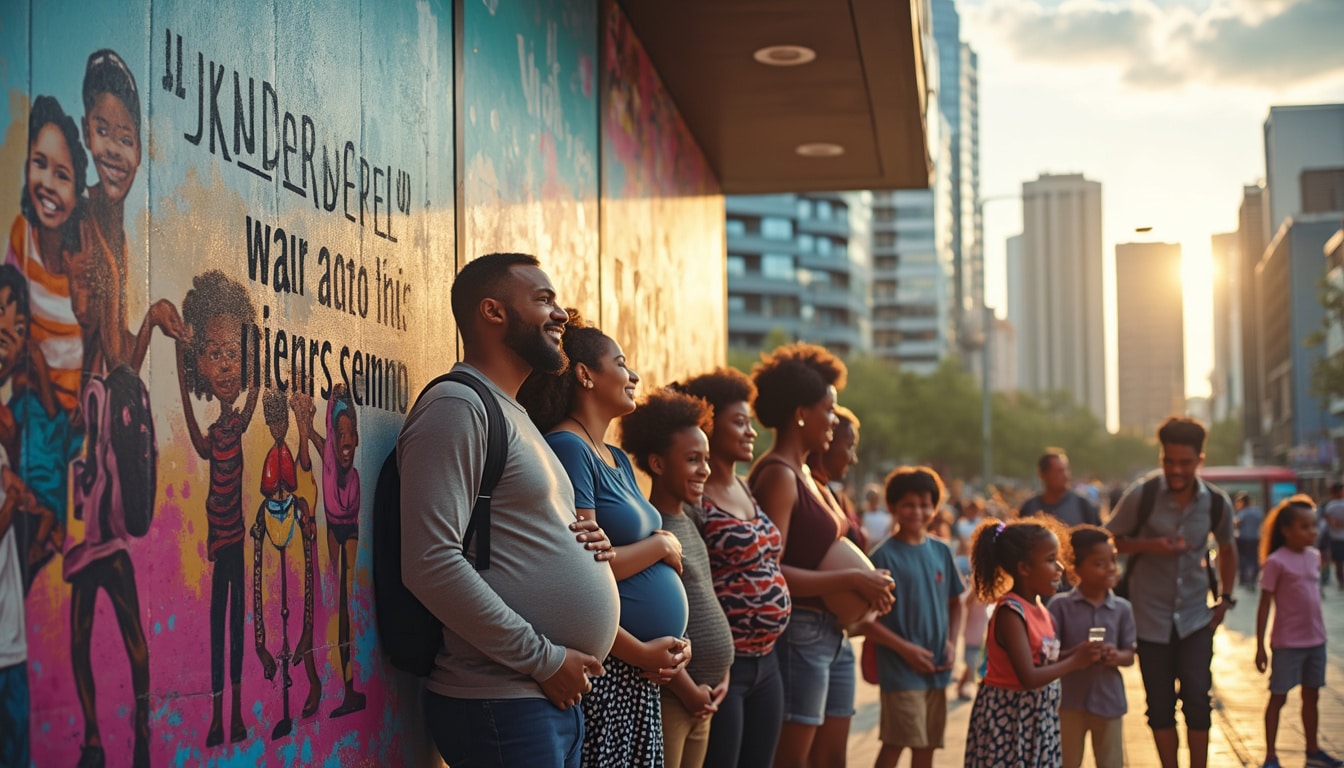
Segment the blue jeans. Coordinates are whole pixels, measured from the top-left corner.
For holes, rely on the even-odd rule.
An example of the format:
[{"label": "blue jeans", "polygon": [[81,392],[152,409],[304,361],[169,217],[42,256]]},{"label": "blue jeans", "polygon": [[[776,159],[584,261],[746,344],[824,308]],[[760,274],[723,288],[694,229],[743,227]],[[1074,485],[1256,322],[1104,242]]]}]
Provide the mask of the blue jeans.
[{"label": "blue jeans", "polygon": [[762,656],[736,656],[730,671],[730,687],[712,720],[706,757],[704,768],[769,768],[772,764],[784,714],[783,684],[776,652],[772,652]]},{"label": "blue jeans", "polygon": [[423,703],[427,727],[442,758],[453,768],[579,768],[584,731],[582,709],[578,705],[563,711],[543,698],[469,700],[445,697],[426,690]]},{"label": "blue jeans", "polygon": [[29,768],[31,760],[29,750],[29,690],[26,663],[21,663],[0,669],[0,736],[0,768]]}]

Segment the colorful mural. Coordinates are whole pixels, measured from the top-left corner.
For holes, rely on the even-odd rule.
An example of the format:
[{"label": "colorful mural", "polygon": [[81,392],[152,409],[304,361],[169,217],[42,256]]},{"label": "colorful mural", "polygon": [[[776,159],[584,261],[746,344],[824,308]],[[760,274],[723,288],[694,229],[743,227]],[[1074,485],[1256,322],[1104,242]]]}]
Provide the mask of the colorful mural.
[{"label": "colorful mural", "polygon": [[453,333],[430,294],[455,263],[452,134],[452,8],[445,4],[324,3],[322,8],[226,2],[204,7],[181,2],[89,4],[67,0],[5,10],[2,74],[8,97],[0,168],[20,196],[0,198],[12,222],[0,279],[0,461],[7,514],[0,513],[0,572],[17,562],[23,591],[0,598],[23,603],[30,734],[38,765],[381,765],[417,762],[426,750],[406,741],[419,717],[375,651],[366,532],[369,477],[388,450],[417,385],[447,362],[423,340]]},{"label": "colorful mural", "polygon": [[462,115],[463,135],[464,254],[472,255],[502,250],[536,253],[551,274],[562,302],[596,318],[599,298],[598,107],[597,81],[598,21],[596,0],[473,1],[464,3]]},{"label": "colorful mural", "polygon": [[656,386],[723,363],[726,340],[726,251],[724,202],[717,180],[616,0],[605,0],[604,45],[602,79],[602,248],[601,325],[619,340],[648,385]]},{"label": "colorful mural", "polygon": [[[417,682],[393,672],[376,651],[367,535],[375,476],[420,385],[452,363],[454,330],[443,293],[457,264],[492,249],[536,252],[564,295],[623,341],[649,386],[720,363],[724,352],[723,202],[711,173],[614,2],[599,16],[598,0],[469,0],[454,52],[453,5],[445,0],[391,3],[350,0],[298,3],[47,0],[7,4],[0,18],[0,176],[0,212],[9,226],[0,278],[0,702],[0,763],[92,766],[437,765],[420,720]],[[31,755],[17,755],[10,727],[26,717]]]}]

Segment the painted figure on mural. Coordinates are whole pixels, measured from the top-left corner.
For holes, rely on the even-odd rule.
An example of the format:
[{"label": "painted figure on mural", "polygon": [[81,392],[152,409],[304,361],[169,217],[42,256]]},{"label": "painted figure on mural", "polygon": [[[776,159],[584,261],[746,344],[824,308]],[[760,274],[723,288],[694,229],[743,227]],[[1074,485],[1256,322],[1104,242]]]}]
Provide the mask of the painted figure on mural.
[{"label": "painted figure on mural", "polygon": [[[196,453],[209,463],[209,493],[204,507],[208,524],[207,551],[211,567],[210,627],[212,714],[206,745],[212,747],[223,743],[222,706],[226,618],[228,631],[230,681],[232,686],[230,740],[235,743],[247,738],[247,728],[242,719],[241,684],[243,657],[244,550],[245,528],[242,500],[243,460],[241,440],[256,407],[259,389],[249,387],[241,410],[234,407],[245,385],[242,375],[242,327],[255,321],[256,311],[246,288],[216,269],[195,277],[182,305],[187,334],[178,344],[178,374],[187,429]],[[198,423],[191,395],[220,401],[219,417],[203,433]]]},{"label": "painted figure on mural", "polygon": [[[22,544],[24,528],[32,530],[40,526],[24,519],[29,513],[21,507],[37,508],[36,499],[17,474],[11,470],[8,447],[0,446],[0,735],[0,766],[27,767],[30,763],[29,707],[26,636],[24,611],[25,573],[32,558]],[[0,265],[0,384],[12,382],[14,372],[26,357],[29,302],[26,281],[14,265]],[[0,420],[12,433],[15,420],[8,408],[0,405]],[[51,524],[51,511],[44,510],[39,524]]]},{"label": "painted figure on mural", "polygon": [[338,717],[362,710],[365,706],[365,695],[355,689],[352,656],[352,623],[350,605],[358,547],[359,517],[361,490],[359,473],[354,464],[354,452],[359,442],[358,421],[353,399],[344,384],[336,384],[327,402],[326,439],[317,434],[312,425],[315,410],[311,407],[298,411],[301,434],[306,433],[322,458],[322,490],[328,542],[332,566],[338,569],[339,587],[339,646],[344,683],[343,702],[331,713],[331,717]]},{"label": "painted figure on mural", "polygon": [[[22,325],[13,326],[18,338],[4,340],[10,353],[21,343],[26,349],[14,366],[9,410],[14,416],[2,439],[14,466],[33,493],[42,512],[36,520],[21,518],[15,532],[24,563],[25,593],[42,566],[61,550],[67,527],[68,468],[82,446],[82,437],[71,425],[78,417],[78,397],[83,357],[82,335],[70,301],[68,255],[79,250],[87,157],[79,141],[78,128],[53,96],[38,96],[29,115],[28,151],[20,214],[11,229],[5,263],[25,280]],[[11,285],[10,299],[20,289]]]},{"label": "painted figure on mural", "polygon": [[[301,434],[298,468],[286,441],[289,424],[289,405],[280,390],[268,389],[263,396],[263,416],[274,441],[264,460],[260,491],[265,498],[259,506],[251,532],[254,543],[253,578],[253,610],[256,650],[267,680],[275,679],[278,658],[283,689],[283,716],[273,731],[272,738],[281,738],[293,729],[289,711],[290,665],[297,659],[303,660],[309,683],[309,691],[302,710],[303,718],[315,713],[320,702],[321,685],[313,652],[314,588],[317,530],[311,501],[314,497],[306,435]],[[263,562],[267,542],[279,556],[281,623],[278,656],[269,651],[264,617]],[[296,547],[301,551],[303,567],[303,624],[298,645],[291,650],[288,619],[290,611],[289,558]],[[311,407],[311,401],[305,399],[301,404],[296,393],[295,408]],[[308,483],[301,489],[300,468]]]},{"label": "painted figure on mural", "polygon": [[[79,329],[82,343],[79,400],[71,425],[84,433],[83,457],[71,463],[74,517],[84,522],[84,539],[66,548],[62,575],[71,584],[70,623],[72,667],[86,727],[79,766],[103,766],[106,759],[97,717],[95,681],[91,653],[97,591],[102,589],[111,601],[130,664],[135,707],[133,765],[149,765],[149,661],[134,567],[129,552],[129,539],[147,534],[152,519],[157,489],[157,448],[148,390],[139,375],[155,328],[174,340],[181,340],[186,330],[175,306],[165,298],[152,303],[138,332],[132,333],[125,323],[125,239],[121,224],[122,206],[140,165],[140,102],[133,77],[117,53],[103,49],[89,57],[83,83],[83,130],[101,182],[89,190],[90,215],[82,218],[79,248],[66,255],[70,307]],[[108,249],[108,201],[116,198],[114,242],[120,242],[120,258]]]}]

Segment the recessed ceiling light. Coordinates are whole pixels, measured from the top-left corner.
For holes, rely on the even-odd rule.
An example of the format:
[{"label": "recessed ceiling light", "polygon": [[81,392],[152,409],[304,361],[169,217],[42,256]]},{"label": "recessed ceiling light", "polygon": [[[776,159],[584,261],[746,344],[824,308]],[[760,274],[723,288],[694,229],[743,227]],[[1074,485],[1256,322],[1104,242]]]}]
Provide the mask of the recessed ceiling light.
[{"label": "recessed ceiling light", "polygon": [[753,53],[753,58],[758,62],[766,65],[784,67],[795,66],[809,63],[816,59],[816,52],[810,48],[794,45],[780,45],[761,48]]},{"label": "recessed ceiling light", "polygon": [[825,142],[814,142],[798,145],[794,150],[799,156],[813,158],[827,158],[839,156],[844,154],[845,150],[843,146],[837,144]]}]

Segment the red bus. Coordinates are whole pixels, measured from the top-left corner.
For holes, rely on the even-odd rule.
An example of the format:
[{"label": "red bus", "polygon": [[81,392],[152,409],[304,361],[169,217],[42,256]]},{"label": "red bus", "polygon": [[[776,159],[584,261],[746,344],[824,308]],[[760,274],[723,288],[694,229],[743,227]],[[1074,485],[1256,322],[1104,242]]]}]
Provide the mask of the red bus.
[{"label": "red bus", "polygon": [[1290,468],[1274,466],[1218,466],[1201,468],[1198,473],[1200,477],[1220,487],[1231,496],[1239,492],[1246,492],[1251,498],[1251,503],[1267,511],[1280,501],[1297,493],[1299,480],[1297,472]]}]

